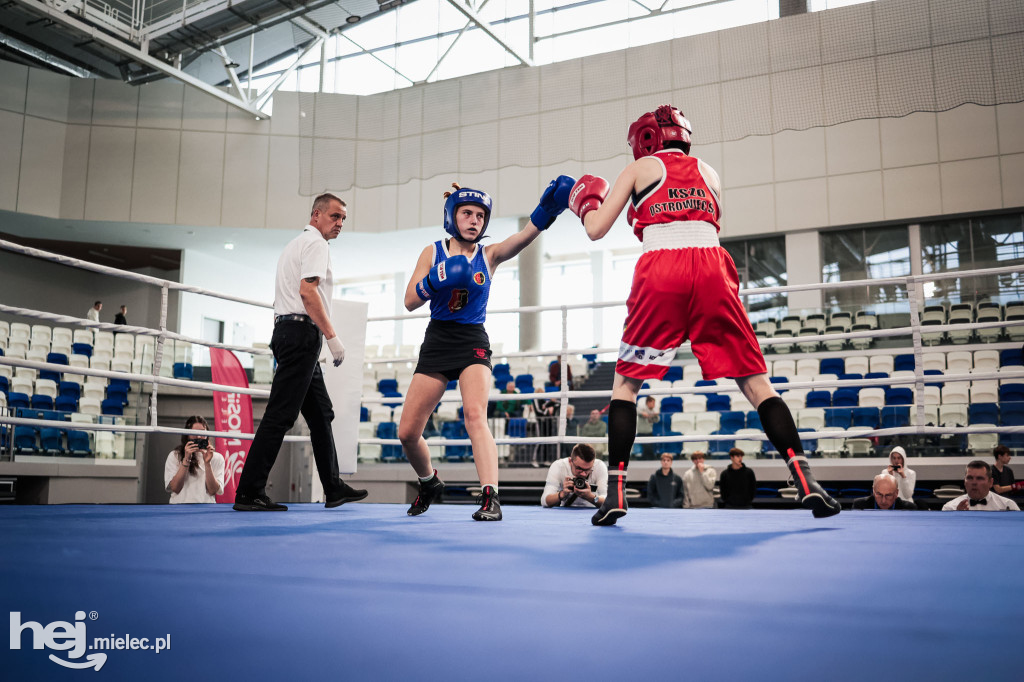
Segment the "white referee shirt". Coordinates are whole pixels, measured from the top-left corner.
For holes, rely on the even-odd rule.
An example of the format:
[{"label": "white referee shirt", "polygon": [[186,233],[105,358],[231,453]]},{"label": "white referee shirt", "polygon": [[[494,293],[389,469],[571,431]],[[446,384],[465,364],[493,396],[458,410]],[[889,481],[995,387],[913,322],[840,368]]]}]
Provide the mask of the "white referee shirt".
[{"label": "white referee shirt", "polygon": [[[987,503],[968,507],[966,511],[1020,511],[1018,505],[1012,500],[990,492],[985,499]],[[966,494],[948,501],[942,508],[942,511],[956,511],[959,504],[963,501],[969,499]]]},{"label": "white referee shirt", "polygon": [[[546,480],[546,484],[541,499],[542,506],[546,506],[545,501],[549,495],[561,492],[564,487],[565,477],[574,476],[570,459],[566,457],[555,461],[550,465]],[[595,459],[593,468],[587,479],[588,484],[597,488],[596,493],[598,498],[602,500],[607,496],[608,480],[608,471],[607,464],[599,459]],[[578,496],[571,506],[584,507],[594,507],[590,502]]]},{"label": "white referee shirt", "polygon": [[330,254],[328,242],[315,227],[308,224],[300,234],[287,244],[278,261],[275,286],[274,315],[308,314],[300,295],[300,282],[307,277],[319,277],[318,292],[329,317],[331,312],[331,293],[333,282]]}]

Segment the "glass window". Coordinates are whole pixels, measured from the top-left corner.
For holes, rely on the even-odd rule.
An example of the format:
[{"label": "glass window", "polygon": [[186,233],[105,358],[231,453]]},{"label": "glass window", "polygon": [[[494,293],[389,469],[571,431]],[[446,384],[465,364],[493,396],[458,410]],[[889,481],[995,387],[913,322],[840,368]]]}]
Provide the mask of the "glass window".
[{"label": "glass window", "polygon": [[[908,228],[904,226],[872,228],[859,228],[821,233],[823,283],[908,276],[911,272]],[[907,298],[906,286],[902,283],[839,289],[824,287],[824,304],[834,310],[868,309],[878,313],[906,312],[904,302]]]},{"label": "glass window", "polygon": [[[782,286],[787,284],[787,269],[785,243],[785,236],[735,241],[723,243],[723,247],[728,251],[736,266],[741,290],[746,289]],[[741,297],[752,322],[783,317],[788,311],[788,294],[782,293],[750,295]]]}]

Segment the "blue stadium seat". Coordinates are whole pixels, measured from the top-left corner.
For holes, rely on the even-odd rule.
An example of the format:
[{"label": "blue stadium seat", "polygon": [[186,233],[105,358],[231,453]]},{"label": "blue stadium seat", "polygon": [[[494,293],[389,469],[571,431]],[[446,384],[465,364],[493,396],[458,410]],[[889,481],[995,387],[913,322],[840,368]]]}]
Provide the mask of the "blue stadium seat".
[{"label": "blue stadium seat", "polygon": [[852,427],[861,427],[878,428],[880,421],[879,407],[856,407],[852,409]]},{"label": "blue stadium seat", "polygon": [[515,377],[515,388],[521,393],[534,393],[533,375],[528,374],[520,374]]},{"label": "blue stadium seat", "polygon": [[663,381],[677,381],[683,379],[683,368],[679,365],[671,365],[666,373],[662,378]]},{"label": "blue stadium seat", "polygon": [[525,438],[527,435],[527,426],[528,420],[525,418],[512,418],[508,420],[506,430],[508,436],[514,438]]},{"label": "blue stadium seat", "polygon": [[[468,435],[465,429],[463,421],[455,421],[453,422],[443,422],[441,429],[441,437],[448,439],[467,439]],[[449,445],[445,447],[445,458],[450,461],[461,461],[469,457],[471,450],[470,446],[460,445]]]},{"label": "blue stadium seat", "polygon": [[88,433],[77,430],[66,430],[67,445],[67,449],[72,455],[87,456],[92,455]]},{"label": "blue stadium seat", "polygon": [[698,387],[716,386],[718,381],[714,380],[706,380],[702,379],[695,382],[695,386]]},{"label": "blue stadium seat", "polygon": [[[889,374],[885,372],[869,372],[863,377],[866,379],[889,379]],[[891,388],[891,385],[883,384],[873,384],[872,387],[877,388],[881,388],[887,390]]]},{"label": "blue stadium seat", "polygon": [[914,371],[915,367],[913,354],[901,354],[895,356],[893,371]]},{"label": "blue stadium seat", "polygon": [[652,425],[652,429],[651,436],[659,436],[666,435],[670,430],[669,419],[661,419]]},{"label": "blue stadium seat", "polygon": [[999,387],[999,398],[1000,402],[1019,402],[1024,401],[1024,384],[1018,383],[1007,383],[1009,384],[1004,384]]},{"label": "blue stadium seat", "polygon": [[30,398],[27,394],[19,392],[8,392],[8,408],[12,410],[19,408],[30,408]]},{"label": "blue stadium seat", "polygon": [[103,415],[116,416],[123,416],[124,403],[117,397],[104,399],[101,403],[101,412]]},{"label": "blue stadium seat", "polygon": [[731,407],[731,400],[728,395],[720,394],[707,394],[707,411],[711,412],[715,411],[720,412],[730,411]]},{"label": "blue stadium seat", "polygon": [[14,426],[14,447],[17,452],[31,452],[37,450],[38,429],[28,426]]},{"label": "blue stadium seat", "polygon": [[[376,437],[382,439],[396,439],[398,425],[394,422],[389,421],[378,423],[376,431]],[[381,445],[381,460],[399,460],[404,459],[404,454],[400,445]]]},{"label": "blue stadium seat", "polygon": [[370,422],[370,413],[368,407],[364,406],[360,406],[360,422]]},{"label": "blue stadium seat", "polygon": [[78,412],[79,399],[68,396],[60,395],[55,402],[54,409],[59,412]]},{"label": "blue stadium seat", "polygon": [[387,391],[398,391],[398,383],[396,378],[385,378],[378,381],[378,390],[381,394]]},{"label": "blue stadium seat", "polygon": [[[944,373],[940,370],[936,369],[925,369],[923,373],[926,376],[943,376]],[[925,386],[937,386],[941,388],[945,383],[942,381],[932,381],[930,382],[925,382]]]},{"label": "blue stadium seat", "polygon": [[91,358],[93,351],[93,347],[91,344],[79,343],[72,343],[72,353],[74,354],[83,355]]},{"label": "blue stadium seat", "polygon": [[779,490],[775,488],[767,487],[757,487],[755,494],[756,498],[757,497],[779,498]]},{"label": "blue stadium seat", "polygon": [[731,434],[742,428],[745,428],[745,414],[741,411],[724,411],[720,416],[720,426],[719,433],[727,434]]},{"label": "blue stadium seat", "polygon": [[128,403],[127,394],[129,390],[127,386],[119,384],[115,384],[115,380],[111,380],[111,383],[106,388],[106,398],[109,400],[118,400],[122,405],[126,405]]},{"label": "blue stadium seat", "polygon": [[905,405],[895,405],[883,407],[881,411],[881,428],[895,428],[909,426],[910,420],[910,407]]},{"label": "blue stadium seat", "polygon": [[832,405],[836,407],[857,407],[859,404],[859,390],[851,387],[845,387],[836,389],[832,396]]},{"label": "blue stadium seat", "polygon": [[80,397],[81,391],[81,386],[79,383],[75,382],[62,381],[58,386],[58,392],[59,396],[72,398],[76,400]]},{"label": "blue stadium seat", "polygon": [[40,429],[40,446],[42,450],[48,454],[61,454],[64,450],[63,446],[62,431],[58,429],[49,427],[44,427]]},{"label": "blue stadium seat", "polygon": [[403,401],[399,399],[402,398],[402,393],[395,391],[386,391],[382,393],[382,397],[387,398],[395,398],[399,400],[386,401],[382,403],[384,406],[393,408],[401,405]]},{"label": "blue stadium seat", "polygon": [[47,410],[54,410],[54,404],[53,400],[50,396],[35,394],[31,396],[30,402],[30,406],[32,409]]},{"label": "blue stadium seat", "polygon": [[968,405],[968,424],[999,424],[999,406],[994,403],[978,403]]},{"label": "blue stadium seat", "polygon": [[784,384],[788,384],[789,382],[788,378],[784,376],[774,376],[769,378],[770,382],[777,386],[773,386],[780,395],[786,391],[778,385]]},{"label": "blue stadium seat", "polygon": [[[711,441],[709,444],[709,449],[711,453],[717,453],[722,454],[726,453],[735,446],[735,440],[723,440],[719,441]],[[724,431],[720,429],[713,432],[713,434],[724,435],[729,435],[735,433],[732,431]]]},{"label": "blue stadium seat", "polygon": [[819,373],[824,374],[832,374],[839,375],[845,373],[845,360],[842,358],[833,357],[835,358],[823,358],[820,363],[819,368]]},{"label": "blue stadium seat", "polygon": [[6,395],[9,391],[9,382],[7,377],[0,375],[0,391]]},{"label": "blue stadium seat", "polygon": [[[658,451],[666,453],[670,453],[674,455],[679,455],[682,451],[682,443],[677,441],[675,442],[661,443],[657,445]],[[678,432],[667,430],[664,435],[669,436],[679,436],[684,435]]]},{"label": "blue stadium seat", "polygon": [[660,412],[663,414],[668,414],[678,412],[682,412],[682,398],[678,396],[670,396],[663,399],[660,406]]},{"label": "blue stadium seat", "polygon": [[179,362],[173,364],[173,378],[179,379],[192,380],[193,378],[193,365],[190,363],[183,363]]},{"label": "blue stadium seat", "polygon": [[47,354],[46,362],[52,364],[69,365],[68,356],[62,353],[51,353],[53,352]]},{"label": "blue stadium seat", "polygon": [[1000,351],[1000,366],[1015,366],[1024,365],[1024,357],[1022,357],[1022,350],[1019,348],[1013,348]]},{"label": "blue stadium seat", "polygon": [[759,414],[756,410],[747,411],[746,418],[746,428],[763,430],[763,428]]},{"label": "blue stadium seat", "polygon": [[1000,405],[1001,424],[1005,426],[1024,426],[1024,403],[1006,403]]},{"label": "blue stadium seat", "polygon": [[817,391],[811,391],[807,394],[805,402],[807,408],[828,408],[832,406],[832,394],[826,390],[819,390]]},{"label": "blue stadium seat", "polygon": [[885,390],[885,405],[909,405],[913,403],[913,393],[912,389],[905,387],[898,387],[894,388],[889,388]]},{"label": "blue stadium seat", "polygon": [[509,363],[499,363],[494,365],[493,369],[493,373],[495,376],[502,375],[506,375],[511,376],[511,371]]},{"label": "blue stadium seat", "polygon": [[852,408],[846,407],[834,407],[830,409],[826,409],[826,413],[825,420],[826,426],[846,429],[850,427],[852,419]]},{"label": "blue stadium seat", "polygon": [[458,387],[458,380],[454,379],[449,381],[446,385],[446,390],[456,390]]},{"label": "blue stadium seat", "polygon": [[[801,446],[805,454],[806,453],[812,453],[817,452],[818,447],[818,443],[817,439],[805,439],[801,438]],[[811,433],[815,430],[808,428],[804,428],[802,429],[798,429],[799,432],[806,432]]]}]

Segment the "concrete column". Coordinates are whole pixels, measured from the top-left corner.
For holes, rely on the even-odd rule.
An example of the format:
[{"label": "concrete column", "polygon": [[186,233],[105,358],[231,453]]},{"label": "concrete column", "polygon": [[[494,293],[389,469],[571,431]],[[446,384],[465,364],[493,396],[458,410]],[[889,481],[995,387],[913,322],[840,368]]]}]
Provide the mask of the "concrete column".
[{"label": "concrete column", "polygon": [[[543,263],[543,233],[528,247],[517,256],[520,288],[520,306],[536,306],[541,304],[541,294]],[[530,350],[539,348],[540,340],[540,312],[520,314],[520,350]],[[525,217],[519,219],[519,230],[523,229],[529,219]]]},{"label": "concrete column", "polygon": [[[611,275],[612,266],[610,250],[605,249],[591,252],[591,263],[593,286],[593,302],[603,302],[607,299],[604,284],[605,279]],[[594,344],[600,347],[605,345],[603,336],[604,330],[604,318],[605,308],[595,308],[593,312],[593,334]]]}]

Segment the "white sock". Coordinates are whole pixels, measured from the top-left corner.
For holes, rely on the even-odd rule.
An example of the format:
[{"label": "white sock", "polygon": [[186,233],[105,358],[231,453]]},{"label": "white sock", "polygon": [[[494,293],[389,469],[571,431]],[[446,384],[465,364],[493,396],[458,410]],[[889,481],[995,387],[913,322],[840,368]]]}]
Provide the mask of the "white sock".
[{"label": "white sock", "polygon": [[494,493],[498,493],[498,486],[495,484],[483,484],[481,488],[489,486],[492,487]]},{"label": "white sock", "polygon": [[428,482],[434,478],[436,474],[436,471],[432,471],[432,472],[429,476],[425,477],[419,477],[418,475],[418,480],[425,483]]}]

